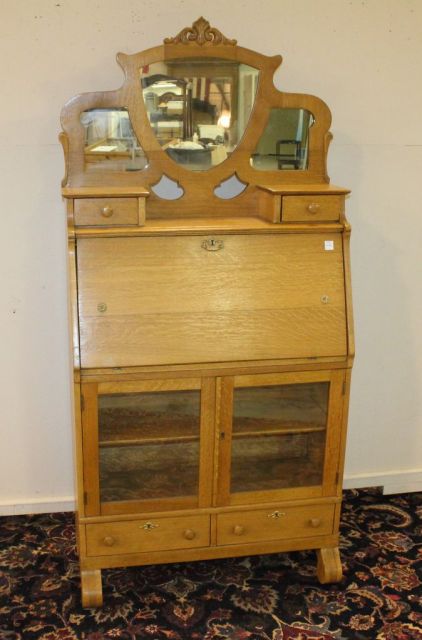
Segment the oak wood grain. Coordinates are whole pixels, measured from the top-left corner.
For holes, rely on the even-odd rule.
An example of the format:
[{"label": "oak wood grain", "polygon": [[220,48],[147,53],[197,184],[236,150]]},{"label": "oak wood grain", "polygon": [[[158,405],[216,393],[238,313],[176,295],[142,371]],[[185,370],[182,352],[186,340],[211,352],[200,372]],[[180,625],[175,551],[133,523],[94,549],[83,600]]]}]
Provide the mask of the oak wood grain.
[{"label": "oak wood grain", "polygon": [[[78,241],[79,296],[82,367],[92,367],[167,364],[221,361],[230,353],[230,360],[256,360],[268,358],[339,356],[346,354],[346,336],[342,240],[334,234],[273,237],[234,236],[224,237],[224,249],[216,252],[204,250],[201,245],[207,238],[169,238],[84,240]],[[325,252],[323,244],[329,239],[335,248]],[[99,303],[107,306],[105,313],[98,310]]]}]

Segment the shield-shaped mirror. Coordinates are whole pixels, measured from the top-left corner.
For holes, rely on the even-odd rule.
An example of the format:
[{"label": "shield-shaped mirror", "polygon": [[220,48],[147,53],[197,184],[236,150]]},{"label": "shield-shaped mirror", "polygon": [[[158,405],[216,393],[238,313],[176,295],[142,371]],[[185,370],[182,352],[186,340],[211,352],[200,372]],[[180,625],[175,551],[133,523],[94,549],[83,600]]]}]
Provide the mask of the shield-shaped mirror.
[{"label": "shield-shaped mirror", "polygon": [[143,98],[151,127],[162,149],[177,163],[193,171],[207,170],[221,163],[228,158],[238,145],[245,131],[254,105],[259,76],[259,70],[237,61],[216,58],[187,58],[149,64],[141,69],[141,82]]}]

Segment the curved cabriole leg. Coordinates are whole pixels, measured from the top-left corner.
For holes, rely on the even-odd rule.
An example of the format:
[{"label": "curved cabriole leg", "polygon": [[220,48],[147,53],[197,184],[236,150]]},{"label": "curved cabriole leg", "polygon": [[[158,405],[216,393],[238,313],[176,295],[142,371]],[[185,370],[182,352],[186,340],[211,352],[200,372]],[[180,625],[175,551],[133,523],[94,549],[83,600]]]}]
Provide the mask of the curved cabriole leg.
[{"label": "curved cabriole leg", "polygon": [[342,568],[338,546],[332,548],[323,548],[317,550],[317,576],[320,583],[323,584],[339,582],[342,578]]},{"label": "curved cabriole leg", "polygon": [[82,570],[81,575],[82,606],[85,608],[98,607],[102,606],[103,600],[102,591],[101,570]]}]

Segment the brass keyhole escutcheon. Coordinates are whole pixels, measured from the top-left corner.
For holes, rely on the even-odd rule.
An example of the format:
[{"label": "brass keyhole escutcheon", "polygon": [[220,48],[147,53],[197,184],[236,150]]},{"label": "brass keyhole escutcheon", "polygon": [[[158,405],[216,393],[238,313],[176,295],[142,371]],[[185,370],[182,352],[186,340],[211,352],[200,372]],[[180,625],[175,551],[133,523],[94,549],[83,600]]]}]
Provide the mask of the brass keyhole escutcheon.
[{"label": "brass keyhole escutcheon", "polygon": [[328,295],[325,295],[321,296],[321,302],[324,304],[328,304],[329,302],[329,297]]},{"label": "brass keyhole escutcheon", "polygon": [[209,251],[216,251],[220,250],[224,248],[224,244],[223,240],[215,239],[216,238],[211,238],[206,240],[205,240],[201,243],[201,247],[206,250]]},{"label": "brass keyhole escutcheon", "polygon": [[267,515],[268,518],[278,519],[286,515],[286,514],[287,513],[276,510],[275,511]]},{"label": "brass keyhole escutcheon", "polygon": [[149,522],[147,522],[139,527],[140,528],[144,529],[146,531],[151,531],[151,530],[156,528],[160,526],[159,525],[148,521]]},{"label": "brass keyhole escutcheon", "polygon": [[107,304],[105,303],[100,303],[97,305],[97,309],[100,313],[104,313],[107,309]]}]

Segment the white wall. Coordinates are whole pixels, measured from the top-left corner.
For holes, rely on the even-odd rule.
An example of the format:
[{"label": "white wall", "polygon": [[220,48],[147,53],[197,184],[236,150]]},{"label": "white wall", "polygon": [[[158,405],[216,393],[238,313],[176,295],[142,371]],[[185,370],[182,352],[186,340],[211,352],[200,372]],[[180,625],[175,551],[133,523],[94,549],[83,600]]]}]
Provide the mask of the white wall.
[{"label": "white wall", "polygon": [[353,381],[345,486],[385,483],[387,490],[422,489],[421,333],[421,262],[419,250],[422,224],[420,185],[422,177],[422,79],[422,2],[414,0],[220,0],[209,3],[188,0],[1,0],[0,43],[2,97],[0,101],[0,199],[2,242],[1,258],[0,512],[5,513],[71,508],[73,496],[65,270],[65,216],[59,188],[64,166],[58,140],[60,108],[75,93],[117,88],[123,77],[113,57],[117,51],[131,53],[159,44],[166,35],[174,35],[203,13],[229,37],[236,37],[241,45],[270,55],[282,53],[285,62],[275,77],[277,85],[285,90],[313,93],[325,99],[333,111],[333,141],[328,162],[333,183],[352,188],[347,214],[353,226],[352,249],[357,355]]}]

